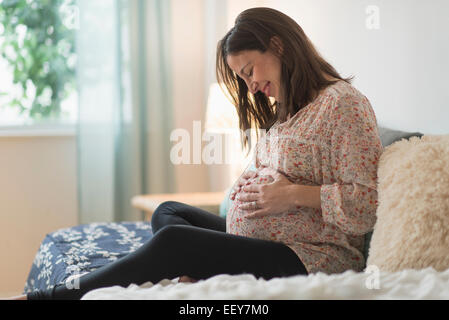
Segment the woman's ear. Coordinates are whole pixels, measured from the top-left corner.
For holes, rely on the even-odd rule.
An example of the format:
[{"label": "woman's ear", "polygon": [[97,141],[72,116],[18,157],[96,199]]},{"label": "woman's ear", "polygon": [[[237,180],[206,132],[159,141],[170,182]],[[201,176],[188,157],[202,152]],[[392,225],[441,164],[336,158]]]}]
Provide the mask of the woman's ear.
[{"label": "woman's ear", "polygon": [[274,52],[279,55],[282,55],[284,50],[282,40],[277,36],[273,36],[270,40],[270,46],[273,51]]}]

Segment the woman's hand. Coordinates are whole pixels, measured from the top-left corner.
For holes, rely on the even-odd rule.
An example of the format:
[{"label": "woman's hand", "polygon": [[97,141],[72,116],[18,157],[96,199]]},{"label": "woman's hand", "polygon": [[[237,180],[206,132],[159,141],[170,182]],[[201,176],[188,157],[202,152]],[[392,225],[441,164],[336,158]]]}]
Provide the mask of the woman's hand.
[{"label": "woman's hand", "polygon": [[[285,176],[274,169],[269,169],[269,175],[273,176],[274,181],[267,184],[254,184],[243,186],[243,193],[240,194],[240,200],[245,203],[240,205],[240,209],[249,212],[243,217],[248,218],[253,218],[277,214],[290,210],[294,205],[291,198],[290,191],[294,183],[290,182]],[[254,200],[256,203],[257,208],[254,208]]]},{"label": "woman's hand", "polygon": [[257,172],[255,171],[245,171],[234,186],[230,195],[230,199],[235,201],[235,197],[238,192],[240,192],[242,186],[246,185],[246,184],[249,179],[257,177]]}]

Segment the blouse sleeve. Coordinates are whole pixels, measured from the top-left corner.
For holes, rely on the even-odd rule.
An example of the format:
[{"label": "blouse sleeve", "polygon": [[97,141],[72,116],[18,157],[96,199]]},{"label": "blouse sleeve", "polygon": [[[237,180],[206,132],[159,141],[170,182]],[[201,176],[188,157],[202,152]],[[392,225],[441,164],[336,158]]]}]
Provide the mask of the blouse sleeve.
[{"label": "blouse sleeve", "polygon": [[362,235],[372,230],[376,220],[377,198],[377,172],[378,162],[383,151],[378,131],[376,117],[367,98],[351,95],[344,95],[331,107],[327,133],[329,149],[328,164],[324,163],[334,183],[322,185],[320,193],[322,214],[324,221],[335,225],[341,229],[344,233],[352,235]]}]

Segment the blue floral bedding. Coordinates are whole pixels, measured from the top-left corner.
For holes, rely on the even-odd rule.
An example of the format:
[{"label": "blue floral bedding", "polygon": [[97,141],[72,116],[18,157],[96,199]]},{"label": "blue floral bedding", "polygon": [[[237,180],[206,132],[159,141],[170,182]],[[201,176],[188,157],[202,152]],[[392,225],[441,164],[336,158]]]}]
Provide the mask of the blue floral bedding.
[{"label": "blue floral bedding", "polygon": [[49,289],[58,284],[67,281],[69,277],[76,277],[92,271],[125,255],[135,250],[152,237],[151,222],[121,222],[119,223],[92,223],[69,228],[61,229],[47,235],[42,242],[34,260],[24,288],[24,293],[39,290]]}]

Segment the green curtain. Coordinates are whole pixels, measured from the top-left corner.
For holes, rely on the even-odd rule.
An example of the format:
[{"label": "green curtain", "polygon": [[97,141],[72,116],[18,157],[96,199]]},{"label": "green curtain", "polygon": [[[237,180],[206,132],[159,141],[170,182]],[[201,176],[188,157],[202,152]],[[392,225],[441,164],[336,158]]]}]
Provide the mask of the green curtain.
[{"label": "green curtain", "polygon": [[[171,84],[168,54],[169,12],[170,0],[78,0],[79,14],[79,28],[77,32],[77,76],[79,99],[79,112],[77,132],[79,223],[143,220],[143,212],[132,207],[131,200],[135,195],[159,192],[171,192],[173,188],[173,172],[169,159],[169,148],[168,139],[171,128]],[[152,191],[151,183],[156,183],[159,189]],[[159,127],[151,128],[152,123],[160,123]],[[155,177],[151,174],[154,169],[159,174]],[[159,137],[162,141],[155,141],[153,136]]]}]

